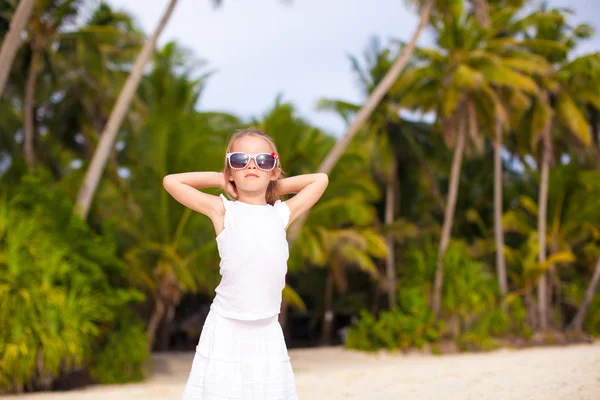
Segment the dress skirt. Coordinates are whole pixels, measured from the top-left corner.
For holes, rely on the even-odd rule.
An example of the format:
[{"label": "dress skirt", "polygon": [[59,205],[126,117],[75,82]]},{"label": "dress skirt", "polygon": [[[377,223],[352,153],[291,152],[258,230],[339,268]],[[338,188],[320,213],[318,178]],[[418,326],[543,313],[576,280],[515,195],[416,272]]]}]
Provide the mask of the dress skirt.
[{"label": "dress skirt", "polygon": [[204,324],[194,358],[190,374],[182,396],[183,400],[299,400],[296,389],[295,380],[281,327],[276,315],[267,319],[252,321],[245,321],[226,318],[211,309]]}]

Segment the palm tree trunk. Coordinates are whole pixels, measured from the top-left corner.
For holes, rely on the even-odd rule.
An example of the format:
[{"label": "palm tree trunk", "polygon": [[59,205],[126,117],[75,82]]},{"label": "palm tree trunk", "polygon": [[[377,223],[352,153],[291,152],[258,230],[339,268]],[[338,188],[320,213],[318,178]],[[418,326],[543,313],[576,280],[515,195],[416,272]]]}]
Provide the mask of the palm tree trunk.
[{"label": "palm tree trunk", "polygon": [[162,299],[156,296],[155,303],[155,307],[150,319],[146,332],[147,340],[147,347],[149,352],[152,350],[156,336],[156,333],[160,324],[164,317],[166,312],[166,306]]},{"label": "palm tree trunk", "polygon": [[464,152],[466,131],[465,121],[466,115],[460,115],[458,138],[454,152],[451,170],[450,183],[447,206],[445,214],[436,266],[432,306],[435,317],[439,317],[442,293],[444,257],[449,244],[458,191],[462,158]]},{"label": "palm tree trunk", "polygon": [[[399,56],[384,77],[371,93],[364,104],[358,112],[349,126],[344,136],[337,142],[320,166],[318,172],[326,173],[330,172],[361,127],[366,122],[381,100],[394,84],[407,64],[413,52],[421,33],[429,21],[435,0],[428,0],[425,4],[421,11],[420,20],[419,24],[410,41],[402,50]],[[308,215],[309,212],[305,213],[292,224],[288,230],[288,240],[291,242],[295,241]]]},{"label": "palm tree trunk", "polygon": [[535,298],[534,298],[531,287],[527,287],[525,295],[526,317],[527,323],[532,327],[537,326],[537,314]]},{"label": "palm tree trunk", "polygon": [[504,249],[504,241],[502,221],[503,207],[503,190],[501,150],[502,148],[502,125],[499,119],[497,119],[495,128],[494,157],[494,223],[495,233],[496,255],[496,267],[500,293],[503,300],[506,296],[508,291],[507,284],[507,276],[506,267],[503,249]]},{"label": "palm tree trunk", "polygon": [[[541,264],[546,261],[546,229],[547,209],[549,178],[549,174],[551,150],[551,129],[552,123],[550,117],[544,128],[543,137],[542,159],[540,185],[539,202],[538,231],[539,253],[538,261]],[[547,329],[548,323],[548,310],[547,281],[546,272],[539,278],[538,285],[538,302],[539,324],[539,329]]]},{"label": "palm tree trunk", "polygon": [[490,27],[489,6],[487,0],[471,0],[475,17],[479,25],[483,28],[487,29]]},{"label": "palm tree trunk", "polygon": [[[555,264],[551,264],[548,269],[547,302],[547,307],[548,322],[550,326],[554,326],[555,321],[558,328],[562,327],[560,307],[561,303],[561,294],[560,287],[561,285]],[[556,235],[553,234],[549,245],[550,249],[550,254],[553,254],[559,251],[559,247]],[[553,306],[553,299],[556,299],[556,318],[555,318]]]},{"label": "palm tree trunk", "polygon": [[372,298],[370,311],[372,315],[377,315],[377,314],[379,310],[379,299],[381,295],[382,289],[383,284],[381,280],[377,280],[375,284],[374,293]]},{"label": "palm tree trunk", "polygon": [[37,78],[41,56],[36,46],[33,42],[31,46],[32,51],[26,85],[25,92],[23,109],[24,117],[24,157],[28,168],[31,168],[35,160],[33,148],[34,126],[34,113],[35,93]]},{"label": "palm tree trunk", "polygon": [[166,309],[166,311],[159,334],[160,340],[157,342],[155,338],[155,343],[157,343],[157,347],[159,351],[165,351],[169,349],[169,344],[175,312],[176,308],[174,304],[169,304]]},{"label": "palm tree trunk", "polygon": [[153,33],[148,39],[137,58],[134,67],[123,88],[112,111],[108,121],[102,134],[97,148],[92,159],[77,197],[74,212],[84,218],[86,218],[94,195],[105,165],[113,147],[117,133],[128,110],[138,87],[144,71],[144,67],[150,59],[154,51],[158,37],[166,25],[177,3],[177,0],[170,0],[169,4],[157,27]]},{"label": "palm tree trunk", "polygon": [[330,266],[327,277],[326,282],[324,301],[324,313],[322,326],[321,339],[321,345],[326,345],[330,343],[333,320],[333,305],[332,307],[333,299],[334,279],[333,274],[332,267]]},{"label": "palm tree trunk", "polygon": [[600,257],[598,257],[592,279],[589,285],[585,295],[584,300],[578,310],[571,324],[571,328],[577,331],[581,331],[583,328],[583,324],[586,317],[587,312],[600,282]]},{"label": "palm tree trunk", "polygon": [[11,19],[9,29],[2,43],[0,50],[0,97],[2,96],[14,59],[21,41],[21,34],[26,25],[29,20],[35,1],[36,0],[21,0],[12,18]]},{"label": "palm tree trunk", "polygon": [[[388,305],[391,310],[396,307],[396,278],[395,261],[394,242],[392,232],[388,231],[386,236],[388,251],[386,258],[386,284],[388,295]],[[388,179],[386,193],[385,218],[385,224],[388,226],[393,223],[394,218],[395,198],[395,185],[397,178],[395,158],[392,158],[392,162],[390,168],[390,172],[388,175]]]},{"label": "palm tree trunk", "polygon": [[592,107],[589,113],[590,115],[590,124],[592,128],[592,136],[594,143],[594,150],[596,162],[596,169],[600,169],[600,112]]}]

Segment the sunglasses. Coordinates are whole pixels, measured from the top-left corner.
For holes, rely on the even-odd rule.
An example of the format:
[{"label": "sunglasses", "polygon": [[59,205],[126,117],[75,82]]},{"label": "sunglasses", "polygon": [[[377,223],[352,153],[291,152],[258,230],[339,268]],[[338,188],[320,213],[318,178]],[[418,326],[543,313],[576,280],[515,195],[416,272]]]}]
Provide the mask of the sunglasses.
[{"label": "sunglasses", "polygon": [[241,170],[246,168],[249,164],[250,160],[254,160],[255,164],[260,170],[268,172],[273,170],[277,165],[277,161],[280,157],[275,153],[270,153],[250,154],[243,152],[234,152],[225,154],[230,167],[235,170]]}]

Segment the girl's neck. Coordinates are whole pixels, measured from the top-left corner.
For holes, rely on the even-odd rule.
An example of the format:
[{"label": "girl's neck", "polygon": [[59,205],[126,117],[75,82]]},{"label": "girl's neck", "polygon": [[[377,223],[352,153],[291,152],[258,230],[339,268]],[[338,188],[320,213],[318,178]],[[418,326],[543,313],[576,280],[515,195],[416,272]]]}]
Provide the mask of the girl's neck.
[{"label": "girl's neck", "polygon": [[265,193],[254,194],[248,193],[239,193],[239,195],[237,199],[235,199],[241,203],[242,203],[250,205],[267,205],[265,194]]}]

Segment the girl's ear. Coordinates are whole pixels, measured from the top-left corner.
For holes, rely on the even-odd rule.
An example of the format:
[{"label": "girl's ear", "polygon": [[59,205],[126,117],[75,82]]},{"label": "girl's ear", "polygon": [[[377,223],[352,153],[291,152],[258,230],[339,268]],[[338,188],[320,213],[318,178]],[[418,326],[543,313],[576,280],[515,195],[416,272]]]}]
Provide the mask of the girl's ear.
[{"label": "girl's ear", "polygon": [[281,173],[281,168],[277,167],[272,172],[271,177],[271,181],[275,181],[280,178],[279,177]]}]

